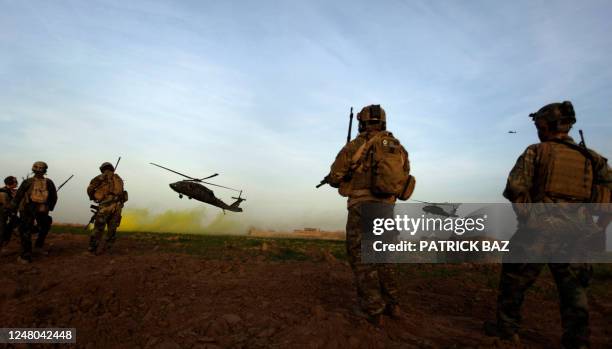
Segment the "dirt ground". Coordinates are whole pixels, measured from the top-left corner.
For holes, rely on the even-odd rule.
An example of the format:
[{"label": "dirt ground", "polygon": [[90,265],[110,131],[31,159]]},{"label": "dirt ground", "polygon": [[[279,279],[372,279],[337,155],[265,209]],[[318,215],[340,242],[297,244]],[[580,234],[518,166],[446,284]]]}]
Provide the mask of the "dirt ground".
[{"label": "dirt ground", "polygon": [[[85,256],[87,236],[55,232],[49,236],[49,255],[35,255],[32,265],[17,264],[18,242],[12,241],[8,252],[0,257],[0,327],[73,327],[77,329],[77,348],[257,348],[261,347],[352,348],[471,348],[514,347],[483,335],[482,320],[493,319],[499,267],[494,265],[403,265],[400,269],[401,300],[406,318],[400,321],[388,320],[382,329],[376,328],[352,313],[356,300],[351,271],[342,256],[342,242],[312,242],[297,246],[287,245],[283,241],[243,238],[207,240],[190,239],[169,235],[137,235],[121,236],[111,255]],[[547,272],[528,294],[524,310],[524,329],[520,337],[525,347],[560,348],[561,326],[554,283]],[[612,347],[612,272],[606,268],[598,271],[591,294],[592,343],[594,348]]]}]

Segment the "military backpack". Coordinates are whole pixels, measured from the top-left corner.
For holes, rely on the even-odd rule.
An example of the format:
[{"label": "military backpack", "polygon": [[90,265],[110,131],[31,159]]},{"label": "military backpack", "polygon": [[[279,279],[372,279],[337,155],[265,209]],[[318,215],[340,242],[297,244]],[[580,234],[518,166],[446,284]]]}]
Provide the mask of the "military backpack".
[{"label": "military backpack", "polygon": [[366,142],[356,151],[351,160],[351,168],[355,172],[369,173],[370,181],[369,188],[374,195],[381,196],[388,196],[392,195],[404,200],[408,198],[414,188],[415,181],[413,177],[408,174],[408,161],[405,150],[398,140],[390,132],[384,131],[376,134]]}]

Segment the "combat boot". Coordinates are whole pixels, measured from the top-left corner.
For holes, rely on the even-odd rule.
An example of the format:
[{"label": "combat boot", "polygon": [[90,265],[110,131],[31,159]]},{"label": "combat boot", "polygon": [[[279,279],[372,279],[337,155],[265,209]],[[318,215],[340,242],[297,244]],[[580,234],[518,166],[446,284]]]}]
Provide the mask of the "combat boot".
[{"label": "combat boot", "polygon": [[92,255],[96,255],[98,244],[97,239],[93,236],[90,237],[90,238],[88,250],[87,251]]},{"label": "combat boot", "polygon": [[385,307],[384,314],[396,320],[403,319],[404,315],[399,305],[397,304],[389,304]]},{"label": "combat boot", "polygon": [[48,256],[50,252],[42,247],[37,247],[35,246],[33,250],[33,253],[39,255]]},{"label": "combat boot", "polygon": [[31,257],[25,257],[19,256],[17,259],[18,262],[22,264],[30,264],[31,262]]},{"label": "combat boot", "polygon": [[517,332],[508,328],[499,325],[495,322],[489,321],[485,321],[483,327],[484,331],[487,336],[500,338],[502,340],[511,342],[515,345],[520,345],[520,338]]},{"label": "combat boot", "polygon": [[113,244],[107,241],[102,247],[101,254],[112,254],[112,248]]},{"label": "combat boot", "polygon": [[384,324],[384,317],[382,313],[373,315],[368,314],[361,309],[360,307],[356,306],[352,308],[352,313],[357,316],[364,319],[373,325],[378,328],[381,328]]}]

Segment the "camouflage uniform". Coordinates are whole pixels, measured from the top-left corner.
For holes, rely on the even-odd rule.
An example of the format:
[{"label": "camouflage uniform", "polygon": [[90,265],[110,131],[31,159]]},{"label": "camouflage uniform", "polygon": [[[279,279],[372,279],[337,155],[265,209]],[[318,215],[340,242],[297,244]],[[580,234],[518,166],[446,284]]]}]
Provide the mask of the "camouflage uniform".
[{"label": "camouflage uniform", "polygon": [[[370,316],[376,316],[381,314],[389,307],[398,305],[397,294],[398,290],[395,279],[395,266],[391,264],[367,264],[361,262],[361,244],[364,237],[361,225],[361,215],[364,204],[371,203],[388,204],[391,210],[396,200],[396,196],[376,196],[368,188],[371,182],[369,173],[361,174],[351,173],[352,158],[359,148],[378,133],[387,131],[361,130],[360,134],[353,140],[344,146],[337,156],[326,179],[331,186],[338,188],[341,195],[348,196],[348,214],[346,228],[346,246],[349,263],[354,273],[358,296],[361,308]],[[409,172],[408,154],[401,148],[405,155],[405,171]]]},{"label": "camouflage uniform", "polygon": [[114,169],[110,170],[107,169],[101,174],[92,179],[87,189],[87,192],[90,199],[95,201],[99,204],[99,208],[95,216],[93,233],[90,238],[89,251],[95,253],[98,247],[99,242],[103,235],[106,227],[107,233],[106,242],[104,248],[109,250],[116,238],[116,233],[121,221],[121,214],[124,203],[126,200],[126,195],[121,177],[114,173]]},{"label": "camouflage uniform", "polygon": [[[560,298],[560,307],[563,329],[563,336],[562,341],[565,348],[588,347],[589,343],[588,305],[586,292],[592,272],[592,267],[587,264],[561,264],[549,263],[548,266],[553,276],[557,286]],[[552,197],[542,192],[541,174],[540,169],[543,163],[542,152],[544,147],[550,147],[548,151],[557,152],[568,146],[551,141],[530,145],[518,159],[508,178],[504,196],[512,202],[517,203],[540,202],[575,202],[568,198],[558,197]],[[528,264],[503,264],[499,287],[499,293],[497,305],[497,326],[504,336],[510,336],[518,331],[521,320],[520,309],[524,298],[524,294],[535,281],[545,265],[530,263]],[[594,180],[601,183],[606,182],[612,185],[612,173],[605,159],[593,151],[589,150],[595,160],[594,167]],[[571,137],[566,135],[557,137],[562,141],[576,145]],[[520,221],[518,234],[525,230],[526,222]],[[570,184],[566,187],[571,191]]]},{"label": "camouflage uniform", "polygon": [[0,189],[0,247],[5,246],[9,242],[14,230],[18,225],[18,218],[10,209],[11,202],[14,198],[16,191],[6,186]]},{"label": "camouflage uniform", "polygon": [[[42,248],[52,224],[52,219],[49,212],[54,210],[57,200],[57,193],[56,188],[52,180],[46,178],[41,174],[23,181],[18,190],[13,201],[13,206],[19,207],[19,213],[21,221],[19,228],[22,249],[21,258],[25,260],[31,260],[32,246],[31,235],[37,231],[38,235],[35,243],[35,247]],[[47,193],[48,191],[46,202],[42,203],[32,201],[32,190],[38,180],[40,182],[45,181]]]}]

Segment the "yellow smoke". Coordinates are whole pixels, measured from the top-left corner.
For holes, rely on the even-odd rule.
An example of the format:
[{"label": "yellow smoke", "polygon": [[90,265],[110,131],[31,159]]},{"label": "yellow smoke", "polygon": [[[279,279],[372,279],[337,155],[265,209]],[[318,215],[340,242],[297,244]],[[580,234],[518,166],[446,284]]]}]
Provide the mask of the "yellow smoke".
[{"label": "yellow smoke", "polygon": [[152,213],[147,209],[138,209],[131,208],[123,210],[121,224],[119,230],[124,231],[155,232],[190,233],[194,234],[199,233],[216,233],[237,234],[242,233],[244,229],[234,216],[229,214],[225,215],[221,212],[208,222],[206,220],[206,210],[203,208],[196,208],[189,210],[170,210],[160,213]]}]

